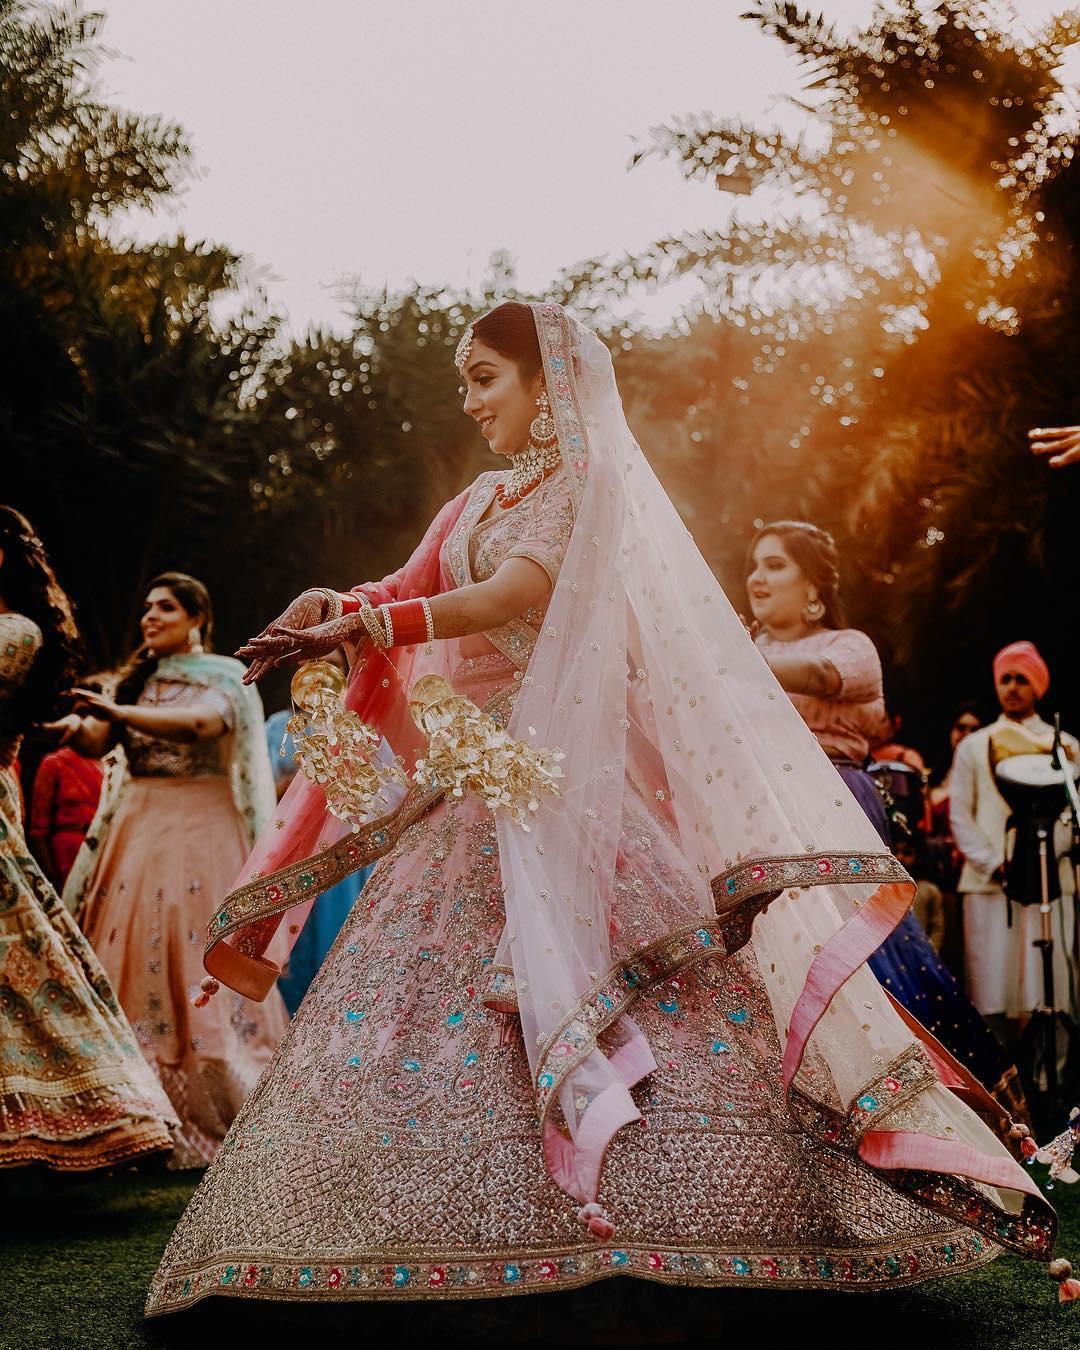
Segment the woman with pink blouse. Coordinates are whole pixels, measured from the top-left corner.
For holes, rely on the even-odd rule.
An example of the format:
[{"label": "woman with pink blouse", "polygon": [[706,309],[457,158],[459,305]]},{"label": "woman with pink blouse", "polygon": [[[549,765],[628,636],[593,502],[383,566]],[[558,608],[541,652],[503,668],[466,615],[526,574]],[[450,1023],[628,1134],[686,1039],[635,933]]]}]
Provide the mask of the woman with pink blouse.
[{"label": "woman with pink blouse", "polygon": [[[831,535],[812,524],[796,520],[767,523],[752,539],[747,562],[747,585],[757,647],[839,773],[888,846],[889,830],[884,802],[867,768],[871,744],[879,739],[886,722],[881,661],[871,638],[861,630],[845,627],[839,599],[839,557]],[[1023,1103],[1016,1068],[936,952],[911,911],[867,963],[886,990],[1015,1114]]]}]

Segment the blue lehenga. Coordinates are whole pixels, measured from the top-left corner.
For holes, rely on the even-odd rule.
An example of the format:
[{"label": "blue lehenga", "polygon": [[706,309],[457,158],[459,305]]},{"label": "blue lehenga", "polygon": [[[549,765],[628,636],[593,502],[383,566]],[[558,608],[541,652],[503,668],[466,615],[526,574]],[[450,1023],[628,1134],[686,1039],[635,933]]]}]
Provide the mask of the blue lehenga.
[{"label": "blue lehenga", "polygon": [[[290,1016],[294,1015],[356,901],[365,882],[375,868],[368,866],[349,876],[319,897],[290,955],[285,973],[277,982]],[[297,771],[293,738],[285,729],[291,712],[283,710],[271,715],[266,721],[266,734],[276,781],[291,776]]]},{"label": "blue lehenga", "polygon": [[[876,977],[895,999],[944,1045],[947,1050],[1015,1115],[1025,1109],[1017,1071],[1001,1042],[958,985],[957,980],[934,949],[913,911],[909,913],[867,963]],[[837,770],[885,842],[891,848],[890,830],[885,804],[870,773],[854,764],[837,763]]]}]

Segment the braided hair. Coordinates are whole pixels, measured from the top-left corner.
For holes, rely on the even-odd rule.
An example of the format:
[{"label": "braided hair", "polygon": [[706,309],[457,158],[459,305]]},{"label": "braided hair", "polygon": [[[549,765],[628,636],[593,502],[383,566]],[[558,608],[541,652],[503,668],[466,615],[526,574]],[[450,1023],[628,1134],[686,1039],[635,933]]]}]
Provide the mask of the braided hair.
[{"label": "braided hair", "polygon": [[774,536],[782,541],[792,560],[817,591],[824,608],[822,623],[825,627],[838,629],[846,626],[839,594],[840,583],[839,554],[834,538],[829,532],[810,522],[794,520],[781,520],[767,523],[756,531],[750,542],[743,575],[749,576],[754,566],[753,559],[754,551],[761,539],[767,536]]},{"label": "braided hair", "polygon": [[0,593],[8,609],[33,621],[42,633],[42,646],[35,659],[30,675],[5,703],[3,714],[4,730],[9,734],[21,734],[32,726],[60,712],[60,697],[75,681],[83,660],[83,649],[70,602],[48,560],[43,543],[27,518],[11,506],[0,505],[0,549],[4,553],[0,568]]}]

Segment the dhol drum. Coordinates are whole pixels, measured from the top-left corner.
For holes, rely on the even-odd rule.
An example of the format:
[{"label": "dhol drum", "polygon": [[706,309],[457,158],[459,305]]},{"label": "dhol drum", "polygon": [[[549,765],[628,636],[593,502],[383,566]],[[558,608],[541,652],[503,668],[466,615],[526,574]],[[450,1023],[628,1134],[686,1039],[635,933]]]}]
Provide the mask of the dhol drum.
[{"label": "dhol drum", "polygon": [[[1009,899],[1021,904],[1038,903],[1042,900],[1042,871],[1040,859],[1040,832],[1047,840],[1047,900],[1057,899],[1061,893],[1058,862],[1069,842],[1068,829],[1060,822],[1068,804],[1065,772],[1056,765],[1050,753],[1012,754],[993,763],[995,783],[1012,812],[1007,828],[1011,837],[1007,847],[1005,891]],[[1075,782],[1079,776],[1076,766],[1067,761],[1071,778]]]}]

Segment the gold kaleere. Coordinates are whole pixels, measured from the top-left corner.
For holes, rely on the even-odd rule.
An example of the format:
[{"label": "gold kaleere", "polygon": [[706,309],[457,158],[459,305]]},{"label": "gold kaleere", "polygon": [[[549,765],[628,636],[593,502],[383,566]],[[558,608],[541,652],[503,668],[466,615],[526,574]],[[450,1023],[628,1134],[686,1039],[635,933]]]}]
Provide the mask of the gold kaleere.
[{"label": "gold kaleere", "polygon": [[347,679],[338,667],[326,661],[310,661],[301,666],[293,678],[290,692],[294,710],[287,726],[295,741],[297,766],[309,780],[324,789],[328,810],[336,817],[351,824],[354,831],[390,804],[392,786],[408,786],[408,779],[397,763],[378,761],[377,754],[382,738],[343,703]]},{"label": "gold kaleere", "polygon": [[557,780],[563,777],[559,763],[566,757],[560,749],[536,748],[512,738],[470,700],[457,694],[443,677],[428,674],[415,683],[410,694],[410,711],[418,727],[430,738],[427,757],[417,761],[413,781],[425,787],[439,786],[457,799],[472,791],[493,811],[504,810],[527,832],[529,815],[539,810],[541,794],[562,797]]}]

